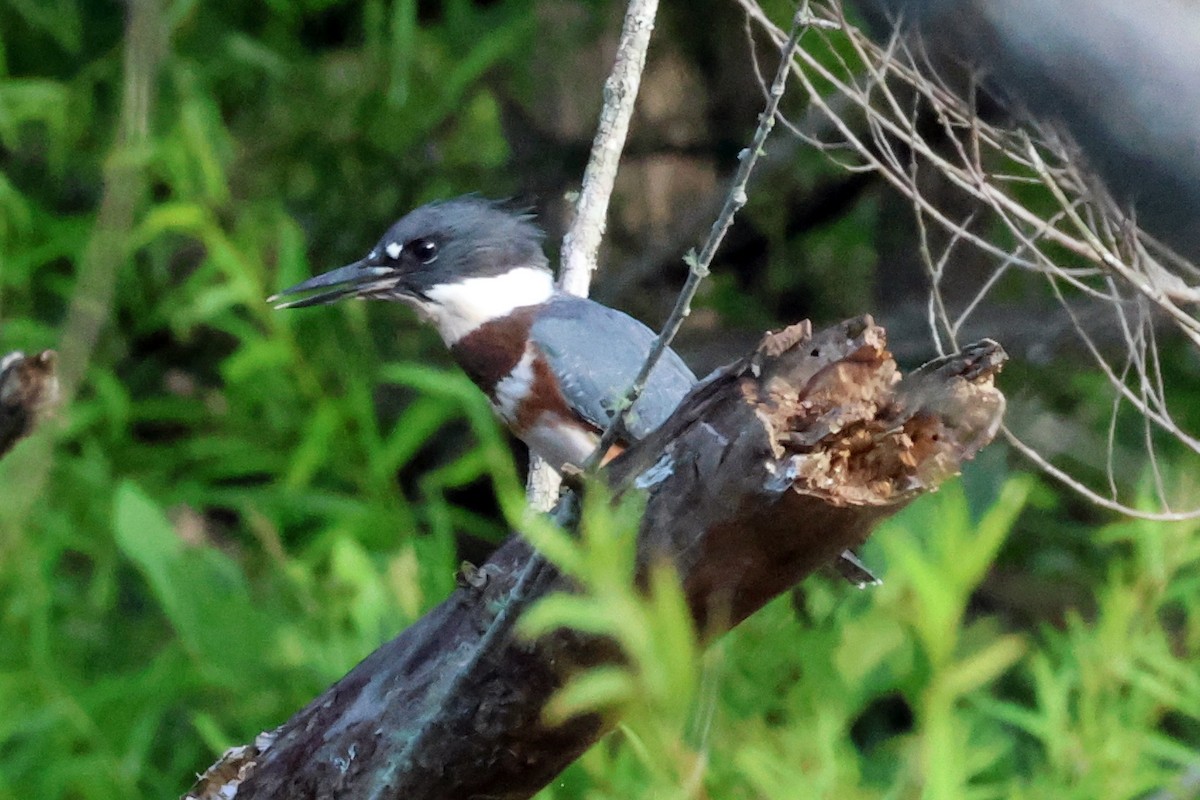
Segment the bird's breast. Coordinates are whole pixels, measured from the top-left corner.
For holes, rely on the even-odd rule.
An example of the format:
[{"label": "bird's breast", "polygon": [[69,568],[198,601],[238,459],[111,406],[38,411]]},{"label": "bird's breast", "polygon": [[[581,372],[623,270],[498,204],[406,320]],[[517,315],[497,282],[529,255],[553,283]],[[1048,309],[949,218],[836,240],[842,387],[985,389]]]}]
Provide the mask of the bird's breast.
[{"label": "bird's breast", "polygon": [[493,407],[505,424],[534,451],[559,469],[566,463],[581,465],[598,441],[597,430],[581,419],[568,405],[548,364],[531,343],[508,375],[497,381],[490,395]]},{"label": "bird's breast", "polygon": [[533,306],[519,309],[505,317],[487,322],[460,339],[449,348],[455,359],[473,381],[494,400],[497,384],[514,373],[525,358],[529,342],[529,334],[535,310]]},{"label": "bird's breast", "polygon": [[527,418],[536,402],[534,398],[535,386],[538,381],[537,354],[532,346],[527,346],[524,352],[508,373],[496,380],[488,394],[497,415],[511,428],[517,431],[523,418]]},{"label": "bird's breast", "polygon": [[533,315],[531,310],[488,323],[460,340],[450,350],[464,370],[487,395],[495,412],[513,433],[558,470],[566,463],[582,465],[598,440],[598,431],[581,418],[568,404],[546,359],[529,340],[528,334]]}]

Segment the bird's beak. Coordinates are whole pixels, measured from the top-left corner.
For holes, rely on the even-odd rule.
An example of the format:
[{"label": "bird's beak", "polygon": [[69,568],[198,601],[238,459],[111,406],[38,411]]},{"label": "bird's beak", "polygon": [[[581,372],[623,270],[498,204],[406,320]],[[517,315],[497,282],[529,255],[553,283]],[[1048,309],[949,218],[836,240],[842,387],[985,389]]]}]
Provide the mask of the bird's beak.
[{"label": "bird's beak", "polygon": [[[267,302],[274,304],[276,309],[297,308],[331,303],[346,297],[366,297],[379,292],[394,289],[396,282],[396,271],[391,268],[372,265],[365,259],[319,275],[287,288],[268,298]],[[287,298],[305,294],[309,295],[292,299]]]}]

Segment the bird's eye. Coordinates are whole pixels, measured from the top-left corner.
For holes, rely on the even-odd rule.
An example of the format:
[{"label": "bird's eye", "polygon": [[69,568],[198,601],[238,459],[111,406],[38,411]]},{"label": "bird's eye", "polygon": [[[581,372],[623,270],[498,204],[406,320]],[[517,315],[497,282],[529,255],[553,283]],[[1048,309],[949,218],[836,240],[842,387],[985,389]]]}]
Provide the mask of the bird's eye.
[{"label": "bird's eye", "polygon": [[420,238],[411,241],[405,249],[413,254],[414,257],[422,263],[428,264],[436,259],[438,251],[436,242],[429,239]]}]

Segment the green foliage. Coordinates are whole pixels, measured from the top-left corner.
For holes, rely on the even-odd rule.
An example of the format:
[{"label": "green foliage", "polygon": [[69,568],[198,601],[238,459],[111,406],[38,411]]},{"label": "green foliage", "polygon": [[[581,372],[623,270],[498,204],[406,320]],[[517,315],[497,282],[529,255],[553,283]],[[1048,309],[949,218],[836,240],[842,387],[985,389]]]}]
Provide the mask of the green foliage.
[{"label": "green foliage", "polygon": [[679,582],[670,564],[655,564],[650,570],[644,597],[634,590],[635,544],[641,510],[640,497],[626,494],[615,506],[603,485],[592,485],[587,492],[580,519],[578,537],[548,525],[527,526],[527,535],[554,565],[579,584],[579,593],[560,593],[542,600],[521,618],[520,631],[532,638],[564,626],[611,639],[619,647],[626,663],[620,666],[602,667],[579,674],[552,700],[547,713],[556,722],[588,711],[613,712],[632,720],[642,714],[662,722],[683,718],[696,690],[692,678],[699,660],[699,648]]},{"label": "green foliage", "polygon": [[1197,766],[1199,624],[1192,598],[1200,577],[1200,526],[1118,523],[1103,531],[1109,576],[1096,590],[1088,615],[1068,609],[1064,626],[1016,633],[1002,616],[969,609],[1030,497],[1033,481],[1016,477],[1006,482],[989,506],[975,515],[960,484],[949,486],[881,526],[866,553],[873,565],[886,565],[884,587],[858,593],[836,580],[811,580],[791,596],[778,599],[697,659],[691,640],[675,643],[680,657],[639,658],[639,648],[671,626],[687,632],[674,603],[655,599],[677,597],[678,587],[663,572],[643,598],[608,576],[628,569],[630,548],[619,508],[603,526],[614,535],[550,541],[549,551],[584,587],[583,597],[550,599],[536,609],[527,625],[536,631],[566,625],[613,636],[630,656],[628,666],[582,675],[563,692],[573,710],[623,708],[627,721],[606,745],[591,750],[545,798],[704,797],[737,798],[1135,798],[1173,782],[1183,769]]},{"label": "green foliage", "polygon": [[0,348],[59,348],[75,398],[43,431],[0,462],[0,728],[0,798],[130,798],[175,796],[226,748],[274,726],[452,590],[459,533],[496,539],[504,522],[447,499],[468,484],[492,484],[512,508],[521,491],[508,448],[478,391],[445,361],[439,344],[391,309],[367,316],[361,307],[280,314],[263,302],[277,288],[357,256],[402,209],[433,193],[507,189],[491,175],[507,153],[495,100],[481,79],[527,45],[533,32],[527,3],[446,4],[437,18],[416,24],[416,3],[192,3],[129,3],[140,33],[125,39],[123,13],[102,3],[13,3],[0,9]]},{"label": "green foliage", "polygon": [[615,504],[603,485],[589,485],[580,517],[578,538],[551,525],[527,525],[527,535],[546,556],[576,583],[579,592],[555,594],[540,601],[519,621],[521,634],[533,637],[561,628],[571,628],[612,640],[623,654],[621,663],[588,669],[573,677],[550,702],[546,711],[549,721],[563,721],[578,713],[597,712],[621,719],[622,742],[639,778],[628,789],[665,797],[686,797],[704,772],[694,750],[682,736],[694,714],[704,714],[696,705],[702,670],[700,647],[678,579],[670,563],[651,564],[643,593],[634,588],[636,537],[642,504],[640,496],[629,494]]},{"label": "green foliage", "polygon": [[[401,310],[377,305],[273,313],[262,299],[280,287],[356,257],[401,210],[431,197],[472,190],[499,196],[515,186],[500,83],[534,88],[546,79],[524,63],[538,33],[531,1],[417,3],[413,0],[127,3],[121,11],[158,14],[132,38],[116,6],[67,0],[13,0],[0,10],[0,347],[70,352],[72,403],[0,463],[0,798],[170,798],[224,750],[278,724],[373,649],[450,593],[463,539],[496,541],[511,525],[524,527],[585,591],[545,602],[524,623],[528,632],[568,624],[611,636],[629,657],[623,667],[579,675],[554,702],[557,716],[587,708],[623,714],[623,726],[544,793],[545,798],[837,798],[1136,797],[1194,766],[1200,714],[1197,527],[1120,523],[1103,530],[1023,478],[984,498],[953,486],[882,527],[866,556],[887,578],[882,590],[858,593],[835,581],[812,580],[701,654],[672,572],[655,568],[643,596],[629,589],[637,504],[590,494],[579,539],[522,519],[520,478],[484,399]],[[806,282],[866,292],[877,206],[868,202],[808,242]],[[713,303],[730,317],[767,325],[772,312],[749,304],[744,287],[714,274]],[[1054,610],[1027,618],[1001,590],[1005,575],[1020,575]],[[783,219],[770,219],[770,193],[760,199],[763,227],[787,253]],[[776,255],[761,293],[795,289]],[[833,301],[818,308],[824,316],[865,310]],[[828,174],[800,156],[806,182]],[[861,271],[844,273],[847,251]]]}]

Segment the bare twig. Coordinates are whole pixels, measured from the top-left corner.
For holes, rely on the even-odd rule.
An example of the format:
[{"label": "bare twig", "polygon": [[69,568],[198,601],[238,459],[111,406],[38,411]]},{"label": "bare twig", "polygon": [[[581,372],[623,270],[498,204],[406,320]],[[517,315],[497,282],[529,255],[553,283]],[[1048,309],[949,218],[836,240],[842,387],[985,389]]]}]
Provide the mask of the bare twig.
[{"label": "bare twig", "polygon": [[[559,281],[560,289],[582,298],[587,296],[606,222],[608,206],[636,100],[658,5],[657,0],[630,0],[625,15],[613,68],[604,88],[604,102],[578,199],[575,216],[563,240]],[[498,614],[474,650],[471,662],[473,666],[498,647],[532,597],[531,588],[538,586],[549,570],[544,556],[533,550],[520,569],[516,583],[506,599],[505,613]],[[531,452],[526,488],[528,505],[535,511],[550,511],[558,500],[562,477],[545,460]],[[463,681],[474,672],[465,667],[460,674]]]},{"label": "bare twig", "polygon": [[639,88],[657,8],[657,0],[629,0],[613,69],[604,87],[605,100],[576,207],[575,218],[563,240],[560,285],[564,291],[579,296],[587,296],[592,272],[595,268],[598,249],[604,234],[608,205]]},{"label": "bare twig", "polygon": [[[605,230],[608,207],[628,129],[635,105],[657,9],[657,0],[630,0],[625,16],[613,68],[604,86],[604,102],[575,210],[575,216],[563,240],[558,286],[567,293],[582,297],[588,296],[591,277],[596,265],[598,250]],[[540,457],[532,454],[527,482],[527,495],[530,506],[541,511],[549,510],[556,501],[561,481],[559,475]]]},{"label": "bare twig", "polygon": [[676,303],[633,383],[626,392],[620,407],[621,411],[605,431],[598,446],[589,459],[588,468],[594,469],[624,429],[626,417],[641,394],[651,373],[691,311],[691,304],[702,280],[708,275],[712,260],[738,211],[747,203],[746,186],[774,124],[798,42],[811,17],[806,2],[798,8],[793,18],[790,35],[782,50],[776,74],[769,90],[766,103],[750,145],[739,154],[739,164],[722,208],[699,254],[691,252],[684,258],[689,267],[688,277],[678,296]]},{"label": "bare twig", "polygon": [[[124,49],[121,110],[113,147],[105,161],[103,191],[93,227],[80,260],[78,277],[60,339],[57,359],[61,400],[65,406],[70,403],[83,380],[94,351],[111,313],[117,275],[127,256],[128,239],[146,183],[144,160],[154,108],[159,71],[166,52],[167,33],[159,0],[132,0],[128,5],[123,45]],[[38,458],[20,477],[22,489],[12,493],[12,507],[5,510],[14,520],[22,520],[49,477],[51,458]]]}]

